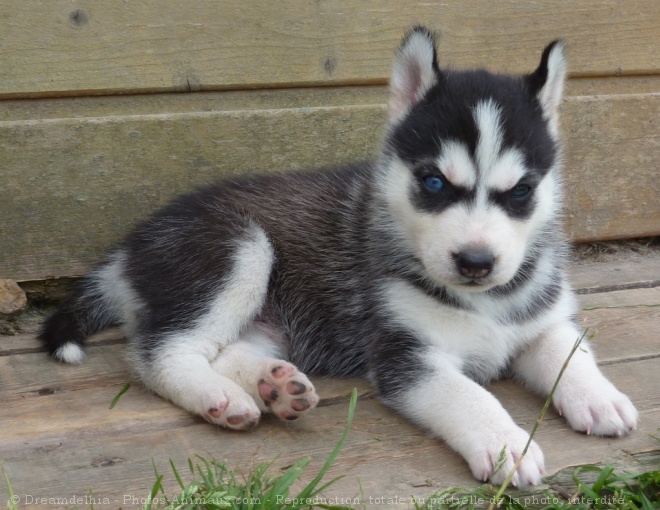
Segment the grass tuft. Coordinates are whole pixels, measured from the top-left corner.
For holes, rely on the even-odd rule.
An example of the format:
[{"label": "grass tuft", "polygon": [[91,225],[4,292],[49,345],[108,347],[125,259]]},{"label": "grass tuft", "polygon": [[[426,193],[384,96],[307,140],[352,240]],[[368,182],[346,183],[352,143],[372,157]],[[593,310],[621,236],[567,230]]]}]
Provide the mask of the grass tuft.
[{"label": "grass tuft", "polygon": [[[524,493],[520,491],[499,494],[496,487],[486,484],[472,490],[454,487],[435,493],[420,504],[415,505],[416,510],[474,510],[483,509],[490,505],[506,510],[657,510],[660,506],[660,470],[654,470],[639,474],[617,474],[612,466],[580,466],[573,471],[573,485],[568,492],[564,487],[554,487],[546,489],[544,493]],[[589,479],[595,477],[594,482],[584,482],[585,474]]]},{"label": "grass tuft", "polygon": [[162,486],[163,475],[159,474],[154,465],[156,480],[143,510],[297,510],[319,508],[338,510],[351,510],[348,506],[326,504],[321,492],[342,477],[336,478],[322,484],[323,479],[338,456],[347,438],[354,416],[358,391],[354,389],[351,396],[347,421],[342,436],[318,473],[298,494],[292,496],[292,486],[298,481],[311,460],[303,458],[290,466],[282,473],[274,476],[271,472],[272,462],[260,464],[242,480],[238,480],[234,472],[223,463],[198,456],[195,461],[188,459],[188,466],[193,480],[186,483],[171,459],[170,466],[180,489],[179,493],[171,497],[166,496]]}]

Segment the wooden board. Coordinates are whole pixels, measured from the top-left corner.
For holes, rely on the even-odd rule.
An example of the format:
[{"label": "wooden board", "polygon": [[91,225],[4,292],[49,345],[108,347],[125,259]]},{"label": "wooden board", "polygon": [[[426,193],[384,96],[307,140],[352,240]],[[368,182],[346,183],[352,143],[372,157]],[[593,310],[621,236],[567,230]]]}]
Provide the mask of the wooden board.
[{"label": "wooden board", "polygon": [[[294,424],[283,424],[267,418],[254,432],[243,434],[216,429],[136,387],[131,388],[111,411],[107,406],[124,383],[116,381],[110,385],[101,373],[94,387],[75,384],[53,394],[22,393],[18,399],[10,398],[2,418],[3,426],[0,448],[15,493],[45,497],[92,493],[114,500],[128,494],[138,496],[147,494],[154,480],[152,460],[161,472],[166,473],[166,486],[171,491],[175,486],[167,460],[173,459],[182,470],[188,458],[200,453],[246,470],[260,462],[276,459],[275,470],[305,456],[314,460],[311,469],[318,469],[340,435],[345,420],[347,391],[335,391],[331,385],[320,391],[323,398],[334,397],[333,404],[319,408],[307,418]],[[358,494],[358,477],[367,497],[426,495],[433,489],[424,485],[428,478],[441,487],[456,484],[475,486],[463,461],[440,442],[433,440],[368,396],[361,400],[349,440],[329,477],[345,474],[347,478],[327,493],[339,497],[349,497]],[[574,434],[554,412],[549,412],[536,438],[545,451],[549,475],[567,466],[620,459],[632,452],[650,451],[659,447],[647,434],[654,432],[660,422],[658,394],[660,387],[657,376],[658,358],[605,367],[606,374],[634,400],[642,415],[639,431],[617,441]],[[500,382],[490,387],[516,422],[526,429],[531,428],[542,402],[511,382]],[[15,367],[27,362],[32,368],[47,370],[44,356],[30,355],[33,359],[16,359]],[[629,376],[630,372],[637,374],[633,381]],[[70,473],[65,481],[61,473]]]},{"label": "wooden board", "polygon": [[579,294],[609,293],[612,291],[636,288],[650,288],[660,286],[660,252],[648,249],[646,253],[635,253],[629,250],[623,249],[621,253],[610,255],[607,260],[597,261],[590,260],[572,261],[568,267],[570,281]]},{"label": "wooden board", "polygon": [[[133,98],[114,98],[119,115],[109,115],[108,99],[101,100],[97,114],[94,101],[87,101],[84,117],[11,120],[0,122],[0,160],[11,162],[2,169],[3,185],[0,189],[0,231],[10,234],[0,237],[0,275],[22,281],[81,274],[137,222],[174,195],[223,175],[253,171],[272,171],[343,162],[371,156],[378,145],[385,116],[385,105],[374,102],[380,92],[369,88],[344,105],[349,91],[330,91],[328,106],[301,107],[299,103],[325,104],[325,93],[311,101],[312,91],[306,91],[296,100],[296,93],[286,92],[278,108],[279,94],[254,93],[255,108],[249,109],[250,96],[239,95],[240,110],[231,109],[232,101],[221,102],[216,110],[209,101],[209,111],[185,111],[191,104],[175,100],[179,113],[168,113],[169,100],[164,96],[157,112],[145,115],[143,100],[137,100],[136,114],[128,115]],[[653,162],[660,153],[660,94],[569,97],[563,107],[564,129],[569,144],[566,156],[566,205],[568,233],[574,240],[601,239],[660,234],[660,185]],[[54,106],[51,115],[64,112],[63,106]]]},{"label": "wooden board", "polygon": [[582,326],[587,329],[587,337],[590,338],[601,364],[605,365],[623,360],[639,360],[658,356],[660,349],[660,342],[649,342],[645,335],[640,337],[639,330],[657,331],[658,324],[660,324],[660,286],[650,289],[636,289],[625,291],[616,291],[603,294],[592,294],[580,296]]},{"label": "wooden board", "polygon": [[[35,100],[6,99],[1,102],[0,121],[29,121],[73,118],[120,117],[131,115],[145,115],[202,112],[309,108],[314,107],[330,107],[356,105],[383,105],[387,103],[388,91],[385,85],[352,87],[319,87],[288,89],[238,90],[216,92],[140,94],[128,97],[114,95],[104,96],[60,97]],[[611,96],[660,93],[660,75],[647,76],[594,77],[568,80],[564,94],[568,97],[581,96]]]},{"label": "wooden board", "polygon": [[[268,417],[251,433],[235,433],[214,427],[134,385],[120,399],[113,410],[108,406],[130,376],[123,358],[125,347],[113,331],[91,341],[87,360],[79,366],[67,366],[50,361],[30,334],[12,344],[0,336],[0,399],[4,404],[0,417],[0,456],[15,493],[22,498],[21,509],[44,509],[34,498],[94,497],[95,509],[139,508],[155,481],[152,462],[164,477],[164,486],[171,495],[177,487],[168,462],[172,460],[187,480],[187,460],[198,454],[217,459],[244,473],[261,462],[274,460],[275,473],[303,457],[313,460],[302,481],[310,481],[338,440],[344,427],[350,391],[357,386],[360,396],[356,417],[346,445],[327,477],[347,475],[323,495],[360,507],[354,498],[362,498],[369,508],[410,508],[411,497],[424,497],[449,485],[475,486],[465,462],[441,442],[434,440],[380,404],[364,380],[314,379],[322,404],[304,419],[284,424]],[[641,414],[640,429],[621,439],[590,437],[572,432],[561,417],[549,410],[535,438],[544,450],[548,474],[555,483],[554,473],[584,463],[613,463],[626,470],[644,469],[637,461],[646,452],[660,452],[660,445],[649,434],[656,435],[660,420],[660,345],[657,341],[660,288],[627,288],[645,283],[659,260],[653,253],[637,264],[637,272],[617,271],[622,265],[615,261],[571,266],[577,286],[591,291],[580,296],[583,317],[589,326],[600,331],[593,341],[606,375],[623,391],[630,395]],[[519,425],[530,431],[543,401],[510,381],[499,381],[488,386]],[[603,274],[603,290],[621,288],[625,289],[599,293],[590,275]],[[0,501],[8,497],[4,485],[0,484]],[[49,508],[71,508],[73,504],[50,504]]]},{"label": "wooden board", "polygon": [[390,0],[318,2],[289,0],[272,3],[253,0],[198,1],[193,8],[175,0],[152,0],[141,2],[103,2],[54,0],[42,3],[1,1],[3,43],[0,49],[0,97],[31,97],[47,95],[75,95],[165,91],[180,91],[385,82],[394,50],[408,26],[422,22],[442,33],[441,60],[455,66],[490,66],[504,71],[529,71],[537,64],[542,47],[558,36],[567,39],[574,75],[610,75],[652,73],[660,70],[660,4],[654,0],[632,0],[614,5],[608,1],[486,2],[479,1],[410,3]]},{"label": "wooden board", "polygon": [[569,141],[566,164],[566,199],[569,235],[575,240],[610,239],[658,234],[660,227],[660,189],[655,162],[660,154],[660,93],[647,95],[610,96],[605,99],[599,96],[576,98],[574,115],[565,115],[565,135]]}]

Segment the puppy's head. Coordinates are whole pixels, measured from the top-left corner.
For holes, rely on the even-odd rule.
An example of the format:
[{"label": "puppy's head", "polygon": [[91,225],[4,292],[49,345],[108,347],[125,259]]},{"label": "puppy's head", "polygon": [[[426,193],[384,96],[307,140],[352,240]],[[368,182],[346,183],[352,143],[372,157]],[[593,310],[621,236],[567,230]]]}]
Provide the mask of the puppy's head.
[{"label": "puppy's head", "polygon": [[484,71],[445,71],[438,68],[434,35],[423,27],[415,27],[407,34],[396,54],[390,82],[389,123],[381,160],[382,176],[379,187],[395,223],[421,262],[428,276],[438,283],[457,290],[484,291],[509,282],[518,272],[532,249],[552,223],[558,209],[560,148],[558,137],[558,111],[566,74],[566,63],[563,44],[557,40],[544,49],[539,67],[532,73],[524,76],[497,75]]}]

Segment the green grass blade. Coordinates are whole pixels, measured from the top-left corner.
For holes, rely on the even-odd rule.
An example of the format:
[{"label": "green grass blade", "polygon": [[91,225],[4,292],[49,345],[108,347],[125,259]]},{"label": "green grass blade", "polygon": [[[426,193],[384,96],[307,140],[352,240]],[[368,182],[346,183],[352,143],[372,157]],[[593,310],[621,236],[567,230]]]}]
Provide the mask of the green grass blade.
[{"label": "green grass blade", "polygon": [[174,464],[172,459],[170,457],[169,461],[171,468],[178,483],[182,489],[185,489],[185,486]]},{"label": "green grass blade", "polygon": [[[642,510],[657,510],[658,507],[652,504],[652,503],[643,492],[640,491],[640,494],[639,494],[642,506]],[[660,492],[658,495],[660,499]]]},{"label": "green grass blade", "polygon": [[[163,476],[159,475],[155,462],[155,461],[152,457],[152,466],[157,477],[160,477],[162,481]],[[160,484],[159,488],[162,494],[165,495],[165,492],[161,485]]]},{"label": "green grass blade", "polygon": [[203,463],[206,469],[206,472],[203,472],[199,465],[197,466],[198,472],[202,479],[204,483],[208,488],[214,486],[214,477],[213,477],[211,465],[208,460],[198,454],[197,456]]},{"label": "green grass blade", "polygon": [[315,488],[314,494],[318,494],[321,493],[327,488],[335,483],[339,480],[345,477],[345,475],[341,475],[337,477],[324,484],[316,489]]},{"label": "green grass blade", "polygon": [[123,394],[126,393],[131,386],[131,382],[125,384],[116,396],[114,397],[109,406],[109,409],[113,409]]},{"label": "green grass blade", "polygon": [[9,500],[7,504],[7,510],[18,510],[18,505],[16,501],[15,495],[14,493],[6,471],[3,465],[3,472],[7,487],[9,496]]},{"label": "green grass blade", "polygon": [[601,472],[597,479],[592,486],[592,490],[599,495],[602,491],[614,469],[612,466],[606,466],[601,469]]},{"label": "green grass blade", "polygon": [[317,475],[300,493],[298,497],[302,499],[312,498],[314,494],[318,494],[318,490],[314,490],[325,475],[335,460],[343,446],[347,438],[354,417],[358,394],[357,390],[355,387],[352,392],[349,407],[347,422],[343,432],[342,436],[321,469]]},{"label": "green grass blade", "polygon": [[148,500],[144,506],[144,510],[152,510],[153,503],[159,491],[162,491],[162,482],[163,476],[158,474],[156,481],[153,486]]},{"label": "green grass blade", "polygon": [[585,484],[579,479],[580,473],[587,471],[597,472],[601,473],[602,469],[601,467],[589,465],[580,466],[575,469],[572,474],[573,481],[577,488]]},{"label": "green grass blade", "polygon": [[288,468],[281,476],[276,479],[267,494],[265,500],[268,502],[274,503],[281,499],[287,499],[289,496],[289,490],[291,486],[300,476],[305,468],[309,463],[311,459],[303,459],[298,461]]}]

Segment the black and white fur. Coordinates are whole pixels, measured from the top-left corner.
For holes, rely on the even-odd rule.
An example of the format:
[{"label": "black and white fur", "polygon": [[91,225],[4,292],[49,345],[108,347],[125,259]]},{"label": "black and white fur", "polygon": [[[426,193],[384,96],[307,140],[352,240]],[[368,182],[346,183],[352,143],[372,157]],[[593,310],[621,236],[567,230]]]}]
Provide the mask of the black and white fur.
[{"label": "black and white fur", "polygon": [[[385,403],[444,440],[465,458],[476,478],[501,483],[528,441],[528,433],[517,426],[500,404],[481,384],[508,372],[541,395],[547,395],[580,330],[575,321],[576,301],[564,274],[564,243],[559,222],[561,149],[557,116],[567,69],[563,44],[555,40],[544,50],[538,70],[526,76],[497,75],[484,71],[447,71],[438,69],[434,37],[426,28],[416,27],[407,34],[395,57],[390,86],[389,121],[381,152],[375,161],[289,174],[254,175],[222,182],[180,198],[141,224],[103,263],[83,279],[79,287],[46,322],[41,337],[55,358],[72,363],[82,362],[84,337],[117,323],[126,330],[133,367],[147,388],[216,424],[243,430],[256,423],[262,411],[292,420],[316,405],[318,398],[305,374],[334,376],[367,376]],[[636,426],[637,413],[630,401],[602,376],[587,343],[573,357],[555,394],[553,404],[575,430],[606,436],[623,435]],[[543,454],[534,442],[512,481],[515,485],[537,484],[543,472]],[[506,457],[502,469],[494,470],[504,446]]]}]

